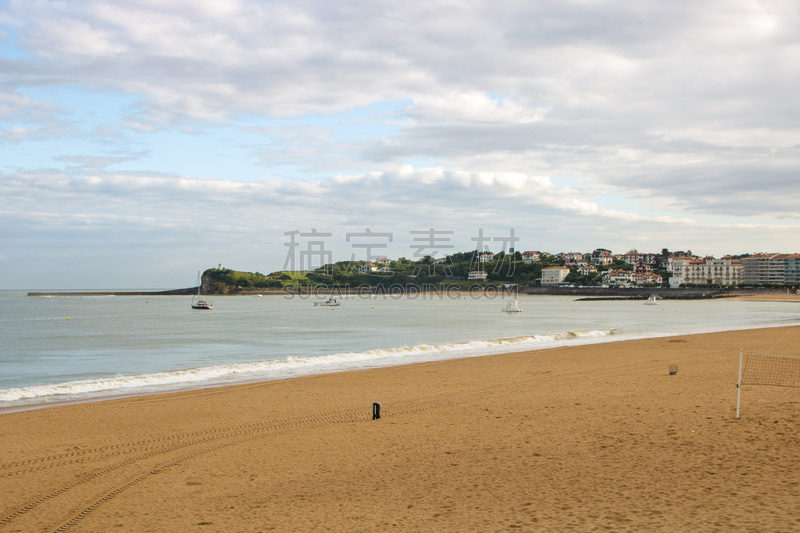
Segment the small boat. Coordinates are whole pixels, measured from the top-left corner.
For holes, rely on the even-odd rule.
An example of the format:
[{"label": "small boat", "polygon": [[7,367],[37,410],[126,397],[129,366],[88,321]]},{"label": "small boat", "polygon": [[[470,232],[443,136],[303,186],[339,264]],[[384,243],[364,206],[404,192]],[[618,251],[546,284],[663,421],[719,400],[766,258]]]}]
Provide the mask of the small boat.
[{"label": "small boat", "polygon": [[332,307],[341,305],[341,301],[337,298],[331,297],[327,299],[328,300],[314,302],[315,307],[316,306],[328,306]]},{"label": "small boat", "polygon": [[195,309],[212,309],[212,302],[207,300],[199,299],[197,301],[192,303],[192,308]]},{"label": "small boat", "polygon": [[651,295],[644,303],[646,305],[658,305],[657,298],[655,295]]},{"label": "small boat", "polygon": [[502,312],[513,313],[522,312],[522,309],[520,308],[518,300],[515,299],[513,302],[509,302],[503,310],[502,308]]},{"label": "small boat", "polygon": [[195,296],[193,296],[191,305],[192,309],[208,310],[212,309],[212,303],[210,300],[200,299],[200,292],[202,284],[201,274],[198,271],[198,275],[197,300],[195,300]]}]

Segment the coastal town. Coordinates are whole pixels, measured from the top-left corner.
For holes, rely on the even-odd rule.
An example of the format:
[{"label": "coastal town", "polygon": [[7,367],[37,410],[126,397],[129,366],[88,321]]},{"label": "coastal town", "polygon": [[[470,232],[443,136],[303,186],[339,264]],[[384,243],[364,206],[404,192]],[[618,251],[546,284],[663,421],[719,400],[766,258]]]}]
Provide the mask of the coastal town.
[{"label": "coastal town", "polygon": [[[762,253],[716,258],[711,256],[699,257],[689,252],[670,252],[665,249],[658,253],[641,253],[635,250],[617,255],[606,249],[599,248],[588,253],[578,252],[562,252],[554,254],[538,251],[513,252],[496,254],[488,252],[474,254],[477,259],[467,274],[467,280],[484,281],[491,279],[491,274],[502,274],[504,265],[519,261],[525,264],[541,263],[541,276],[533,284],[544,286],[587,285],[617,287],[688,287],[791,286],[800,285],[800,253]],[[393,261],[384,256],[373,261],[363,262],[358,266],[360,273],[387,274],[392,272]],[[448,265],[454,263],[452,256],[429,261],[432,265],[440,265],[445,272]]]},{"label": "coastal town", "polygon": [[636,288],[658,290],[682,289],[694,291],[743,289],[797,291],[800,286],[800,253],[762,253],[700,257],[688,251],[649,253],[632,250],[625,253],[615,253],[603,247],[584,252],[503,251],[496,253],[475,250],[450,254],[437,258],[429,255],[413,260],[402,257],[396,259],[380,256],[370,260],[339,261],[301,270],[283,270],[265,274],[232,270],[221,265],[203,272],[201,288],[205,294],[240,294],[277,291],[306,292],[315,287],[344,291],[359,289],[391,290],[405,292],[414,289],[439,290],[445,285],[451,289],[471,290],[489,287],[530,291],[539,290],[599,290]]}]

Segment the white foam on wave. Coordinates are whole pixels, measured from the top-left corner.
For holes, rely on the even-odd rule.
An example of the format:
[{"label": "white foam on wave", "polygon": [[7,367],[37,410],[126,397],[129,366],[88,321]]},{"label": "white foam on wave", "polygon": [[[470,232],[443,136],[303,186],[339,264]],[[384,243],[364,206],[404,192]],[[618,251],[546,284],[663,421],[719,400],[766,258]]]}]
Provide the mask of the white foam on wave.
[{"label": "white foam on wave", "polygon": [[214,385],[285,378],[320,373],[375,367],[506,352],[523,349],[545,348],[564,342],[584,341],[589,342],[615,334],[614,330],[607,331],[565,332],[548,335],[536,335],[490,340],[483,340],[437,345],[420,345],[387,349],[379,349],[357,353],[345,353],[308,357],[289,357],[279,360],[226,364],[146,374],[84,380],[4,389],[0,389],[0,406],[13,406],[15,402],[58,401],[82,400],[115,395],[139,394],[204,387]]}]

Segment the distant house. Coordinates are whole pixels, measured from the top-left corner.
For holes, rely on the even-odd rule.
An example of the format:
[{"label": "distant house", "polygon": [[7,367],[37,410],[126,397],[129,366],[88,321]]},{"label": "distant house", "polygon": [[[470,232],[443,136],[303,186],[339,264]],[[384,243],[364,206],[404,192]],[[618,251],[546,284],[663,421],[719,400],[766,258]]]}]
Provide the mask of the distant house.
[{"label": "distant house", "polygon": [[358,267],[359,272],[364,273],[376,273],[374,272],[383,273],[387,273],[392,271],[388,266],[380,266],[371,262],[366,263]]},{"label": "distant house", "polygon": [[556,256],[568,263],[574,263],[583,260],[583,254],[578,252],[561,252]]},{"label": "distant house", "polygon": [[648,272],[634,272],[634,280],[635,284],[640,286],[651,285],[661,286],[663,280],[662,276],[655,274],[651,272],[647,271]]},{"label": "distant house", "polygon": [[482,253],[479,257],[479,262],[482,263],[487,263],[491,262],[494,258],[494,254],[490,253]]},{"label": "distant house", "polygon": [[359,266],[358,269],[361,273],[367,273],[374,272],[379,268],[373,263],[369,262],[367,263]]},{"label": "distant house", "polygon": [[470,271],[468,274],[468,279],[471,280],[486,280],[487,278],[487,273],[483,271]]},{"label": "distant house", "polygon": [[525,262],[537,262],[541,260],[541,252],[535,251],[526,251],[521,253],[522,259]]},{"label": "distant house", "polygon": [[604,285],[608,285],[624,287],[635,285],[634,273],[632,271],[628,271],[617,269],[611,269],[603,274],[602,278],[602,282]]},{"label": "distant house", "polygon": [[380,257],[375,260],[375,263],[379,265],[386,266],[390,265],[391,261],[389,258],[385,257]]},{"label": "distant house", "polygon": [[583,276],[595,275],[598,271],[597,267],[596,267],[592,265],[584,265],[579,268],[579,274]]},{"label": "distant house", "polygon": [[613,261],[613,256],[609,250],[601,249],[597,249],[592,252],[591,259],[591,263],[597,265],[610,265]]},{"label": "distant house", "polygon": [[566,267],[556,266],[546,267],[542,270],[542,275],[541,282],[543,286],[563,283],[566,277],[569,273],[570,269]]}]

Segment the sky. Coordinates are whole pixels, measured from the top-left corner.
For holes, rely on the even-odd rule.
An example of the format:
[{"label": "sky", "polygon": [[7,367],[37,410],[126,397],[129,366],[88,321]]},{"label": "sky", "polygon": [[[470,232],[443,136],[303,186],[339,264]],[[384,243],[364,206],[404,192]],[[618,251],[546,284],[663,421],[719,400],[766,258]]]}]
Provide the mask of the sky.
[{"label": "sky", "polygon": [[216,266],[261,273],[312,267],[325,260],[438,256],[474,249],[560,252],[689,250],[700,256],[767,252],[800,253],[800,4],[792,0],[629,1],[625,0],[452,1],[192,0],[0,0],[0,289],[156,289],[194,286],[199,271]]}]

